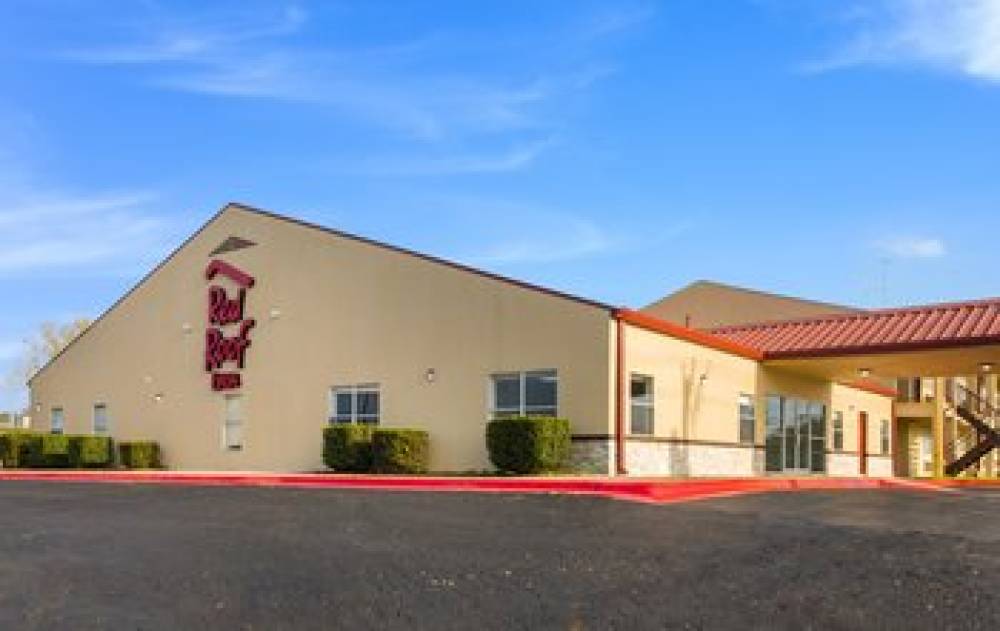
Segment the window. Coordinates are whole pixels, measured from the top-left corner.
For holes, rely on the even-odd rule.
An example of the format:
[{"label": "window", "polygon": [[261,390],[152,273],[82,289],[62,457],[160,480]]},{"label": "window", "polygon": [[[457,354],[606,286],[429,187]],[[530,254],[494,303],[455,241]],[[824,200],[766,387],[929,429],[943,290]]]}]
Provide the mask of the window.
[{"label": "window", "polygon": [[739,439],[740,443],[751,444],[755,443],[755,409],[754,400],[751,395],[741,394],[739,397]]},{"label": "window", "polygon": [[890,429],[891,425],[888,420],[884,419],[880,421],[880,440],[881,454],[888,455],[890,452],[891,443],[890,438]]},{"label": "window", "polygon": [[557,403],[558,395],[558,379],[556,370],[542,370],[538,371],[499,374],[491,377],[492,386],[491,415],[495,417],[526,416],[539,416],[554,417],[558,415]]},{"label": "window", "polygon": [[53,408],[51,411],[51,434],[64,434],[65,421],[64,412],[62,408]]},{"label": "window", "polygon": [[839,411],[835,411],[833,417],[833,449],[837,451],[842,451],[844,448],[844,433],[843,412]]},{"label": "window", "polygon": [[230,395],[225,397],[225,414],[223,430],[223,447],[228,450],[235,451],[241,451],[244,446],[244,438],[243,434],[244,427],[242,409],[242,396],[238,395]]},{"label": "window", "polygon": [[654,414],[653,377],[638,375],[632,375],[630,382],[631,412],[630,431],[632,435],[652,435],[654,431]]},{"label": "window", "polygon": [[367,385],[345,386],[334,387],[331,391],[331,408],[330,423],[357,423],[377,425],[380,421],[380,389],[378,385],[372,384]]},{"label": "window", "polygon": [[93,412],[93,433],[96,435],[104,435],[108,434],[109,428],[108,409],[106,404],[95,404]]}]

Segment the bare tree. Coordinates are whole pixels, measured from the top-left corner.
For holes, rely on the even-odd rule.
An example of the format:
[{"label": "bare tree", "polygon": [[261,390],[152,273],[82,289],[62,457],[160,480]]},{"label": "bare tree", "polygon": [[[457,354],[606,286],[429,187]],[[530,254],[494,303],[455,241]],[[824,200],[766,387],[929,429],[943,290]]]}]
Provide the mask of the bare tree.
[{"label": "bare tree", "polygon": [[8,377],[8,385],[13,388],[22,388],[42,368],[92,325],[92,320],[80,318],[71,322],[63,324],[48,322],[41,324],[37,333],[29,339],[24,340],[24,350],[20,358],[12,369]]}]

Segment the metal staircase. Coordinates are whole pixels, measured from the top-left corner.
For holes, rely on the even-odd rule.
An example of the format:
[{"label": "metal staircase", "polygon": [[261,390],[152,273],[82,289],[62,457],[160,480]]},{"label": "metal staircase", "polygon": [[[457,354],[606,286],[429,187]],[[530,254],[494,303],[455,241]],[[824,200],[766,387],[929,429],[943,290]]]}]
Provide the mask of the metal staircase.
[{"label": "metal staircase", "polygon": [[975,429],[977,442],[965,453],[945,466],[945,473],[949,475],[956,475],[970,468],[995,449],[1000,448],[1000,431],[996,430],[1000,417],[995,408],[977,394],[959,384],[955,384],[956,393],[962,396],[949,397],[957,415]]}]

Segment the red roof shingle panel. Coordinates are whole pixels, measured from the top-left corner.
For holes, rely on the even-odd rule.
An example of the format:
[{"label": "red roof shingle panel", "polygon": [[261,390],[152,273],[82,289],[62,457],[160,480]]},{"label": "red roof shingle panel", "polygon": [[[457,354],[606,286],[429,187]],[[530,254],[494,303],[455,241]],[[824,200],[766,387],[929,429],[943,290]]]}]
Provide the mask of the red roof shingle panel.
[{"label": "red roof shingle panel", "polygon": [[824,356],[916,348],[959,346],[973,344],[1000,344],[1000,298],[973,302],[933,305],[788,321],[723,327],[712,331],[715,335],[758,349],[767,357]]}]

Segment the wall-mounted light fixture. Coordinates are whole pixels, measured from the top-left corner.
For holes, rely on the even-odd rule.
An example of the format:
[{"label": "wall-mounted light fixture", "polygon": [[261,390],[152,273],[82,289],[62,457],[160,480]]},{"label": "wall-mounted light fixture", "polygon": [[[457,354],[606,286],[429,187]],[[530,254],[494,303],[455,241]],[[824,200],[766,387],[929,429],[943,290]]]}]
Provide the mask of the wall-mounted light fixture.
[{"label": "wall-mounted light fixture", "polygon": [[35,412],[37,413],[41,413],[42,409],[42,404],[40,403],[36,403],[34,407]]},{"label": "wall-mounted light fixture", "polygon": [[862,368],[858,370],[858,374],[862,379],[866,379],[870,378],[872,374],[872,370],[868,368]]},{"label": "wall-mounted light fixture", "polygon": [[980,371],[984,373],[990,373],[994,371],[995,367],[994,363],[985,362],[980,365]]},{"label": "wall-mounted light fixture", "polygon": [[269,312],[269,316],[271,320],[275,320],[280,318],[282,314],[281,310],[278,308],[272,308]]},{"label": "wall-mounted light fixture", "polygon": [[431,384],[435,382],[437,378],[437,373],[435,368],[428,368],[425,373],[425,379],[427,383]]},{"label": "wall-mounted light fixture", "polygon": [[189,323],[184,323],[181,328],[183,333],[186,334],[191,334],[193,331],[193,326]]},{"label": "wall-mounted light fixture", "polygon": [[161,393],[155,393],[152,398],[154,402],[159,403],[163,401],[164,397],[165,396]]}]

